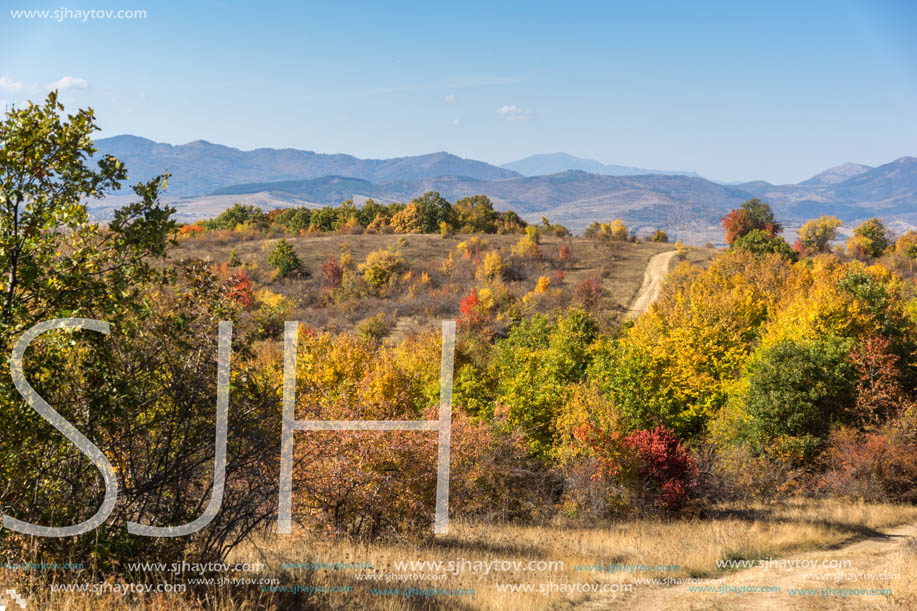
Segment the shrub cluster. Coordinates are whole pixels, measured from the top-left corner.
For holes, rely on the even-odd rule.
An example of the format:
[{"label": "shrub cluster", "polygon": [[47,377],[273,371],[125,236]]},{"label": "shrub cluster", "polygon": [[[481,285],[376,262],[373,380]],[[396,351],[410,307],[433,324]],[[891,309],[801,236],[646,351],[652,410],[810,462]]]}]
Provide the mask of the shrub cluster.
[{"label": "shrub cluster", "polygon": [[[326,233],[356,234],[361,233],[441,233],[445,235],[456,233],[483,233],[498,234],[523,232],[527,225],[514,211],[497,212],[488,197],[481,195],[463,198],[452,204],[432,190],[408,203],[381,204],[369,198],[361,207],[348,200],[337,206],[325,206],[321,208],[298,207],[263,211],[257,206],[237,203],[214,218],[185,225],[179,229],[182,237],[194,237],[209,231],[224,231],[295,235]],[[554,235],[569,235],[569,231],[559,225],[553,225],[544,220],[544,229]]]}]

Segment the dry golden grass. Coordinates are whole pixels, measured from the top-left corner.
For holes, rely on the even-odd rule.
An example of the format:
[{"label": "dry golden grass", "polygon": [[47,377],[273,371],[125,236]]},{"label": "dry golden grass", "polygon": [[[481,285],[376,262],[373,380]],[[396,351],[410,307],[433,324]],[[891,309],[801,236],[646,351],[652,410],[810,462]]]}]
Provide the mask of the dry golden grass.
[{"label": "dry golden grass", "polygon": [[[637,577],[716,577],[730,574],[716,568],[716,560],[774,558],[816,550],[829,551],[897,525],[917,522],[917,507],[803,500],[772,506],[720,507],[712,518],[667,521],[642,519],[589,526],[571,526],[562,522],[540,526],[525,526],[452,523],[450,536],[414,542],[363,543],[312,535],[303,530],[290,536],[262,535],[236,549],[231,558],[232,562],[264,562],[267,568],[261,577],[277,577],[282,585],[353,586],[353,592],[316,595],[299,594],[285,598],[251,589],[228,599],[229,589],[217,587],[203,604],[193,606],[178,595],[133,599],[116,596],[50,595],[47,584],[22,584],[38,607],[80,611],[106,611],[118,609],[285,609],[289,608],[366,609],[414,609],[418,608],[516,610],[571,608],[587,601],[585,595],[498,593],[496,583],[630,583],[635,575],[575,571],[577,564],[678,564],[679,571],[663,573],[639,573]],[[563,571],[492,571],[488,576],[466,571],[439,581],[401,582],[357,581],[357,570],[280,570],[283,562],[372,563],[375,574],[405,573],[394,568],[395,561],[454,560],[462,558],[469,561],[516,560],[563,561]],[[874,581],[869,587],[893,587],[895,598],[868,601],[872,609],[908,609],[917,602],[917,562],[914,545],[902,547],[891,563],[875,566],[903,576],[889,585]],[[476,595],[426,600],[372,596],[370,588],[473,588]],[[642,586],[638,586],[632,594],[622,595],[621,604],[626,606],[628,598],[640,599]],[[853,560],[858,571],[871,570],[868,559]],[[813,609],[824,608],[817,599],[804,601]]]},{"label": "dry golden grass", "polygon": [[[293,281],[272,279],[266,257],[280,237],[263,237],[241,233],[234,241],[232,232],[213,232],[192,239],[182,240],[170,255],[174,259],[197,258],[218,263],[227,262],[233,249],[242,263],[261,272],[254,280],[286,295],[317,295],[320,287],[319,270],[330,254],[338,257],[344,247],[350,250],[355,261],[363,261],[372,250],[398,247],[409,265],[420,268],[438,264],[460,241],[468,239],[468,235],[454,235],[443,238],[437,235],[423,234],[391,235],[375,234],[284,237],[294,247],[305,269],[311,272],[311,278]],[[673,244],[641,243],[604,243],[583,238],[544,236],[540,240],[546,256],[554,257],[563,244],[569,245],[575,259],[565,270],[566,282],[572,285],[594,274],[599,274],[609,300],[603,305],[608,309],[623,311],[631,302],[641,285],[646,264],[652,255],[674,249]],[[507,254],[520,235],[489,235],[478,235],[490,248],[499,249]],[[707,264],[717,252],[713,249],[690,248],[686,260],[700,264]]]}]

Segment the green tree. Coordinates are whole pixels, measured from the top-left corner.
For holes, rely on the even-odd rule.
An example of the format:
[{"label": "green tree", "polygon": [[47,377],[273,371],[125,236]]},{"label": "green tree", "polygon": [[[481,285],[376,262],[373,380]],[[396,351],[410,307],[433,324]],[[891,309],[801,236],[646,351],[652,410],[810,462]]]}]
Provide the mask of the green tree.
[{"label": "green tree", "polygon": [[107,227],[91,222],[84,202],[120,189],[127,173],[120,160],[104,155],[93,169],[87,161],[96,151],[89,136],[97,129],[92,109],[79,111],[66,119],[62,116],[63,107],[53,92],[42,105],[30,103],[25,108],[12,110],[0,124],[0,269],[4,270],[0,283],[0,336],[7,355],[10,341],[37,322],[60,316],[87,316],[107,311],[111,316],[136,302],[138,284],[154,274],[153,260],[163,257],[177,226],[169,216],[175,211],[159,203],[159,190],[165,186],[166,176],[133,187],[140,201],[117,210]]},{"label": "green tree", "polygon": [[746,436],[759,451],[769,451],[797,461],[811,458],[819,440],[825,437],[853,400],[855,371],[848,357],[852,343],[849,339],[830,337],[824,339],[799,341],[785,340],[759,350],[750,360],[746,368],[744,389],[741,399],[747,417]]},{"label": "green tree", "polygon": [[311,223],[311,209],[304,207],[285,208],[274,220],[274,224],[279,225],[286,233],[298,234],[300,231],[308,229]]},{"label": "green tree", "polygon": [[[42,103],[11,111],[0,122],[0,257],[4,272],[0,285],[0,345],[5,356],[26,329],[53,318],[83,317],[107,321],[112,333],[52,331],[35,340],[24,357],[23,370],[34,390],[110,458],[119,476],[119,500],[109,520],[92,533],[63,539],[23,537],[5,530],[0,537],[0,555],[22,557],[26,552],[47,559],[72,559],[85,562],[90,570],[114,567],[127,555],[150,552],[162,558],[220,557],[267,515],[252,508],[267,504],[273,484],[261,476],[268,437],[275,445],[277,429],[265,437],[266,423],[256,404],[245,381],[234,386],[230,428],[227,479],[250,484],[243,490],[229,490],[217,517],[200,537],[156,538],[127,536],[125,520],[179,525],[196,518],[209,495],[206,465],[214,465],[215,362],[198,356],[216,353],[216,322],[232,319],[235,306],[204,263],[172,265],[163,260],[176,226],[158,197],[164,176],[134,187],[139,200],[115,211],[107,226],[90,220],[85,203],[116,191],[128,174],[119,160],[104,155],[93,164],[95,120],[91,109],[66,116],[54,92]],[[103,492],[98,471],[20,396],[8,376],[0,376],[0,503],[6,513],[33,524],[62,525],[79,523],[97,512]],[[235,372],[250,381],[251,372],[234,363]]]},{"label": "green tree", "polygon": [[506,425],[520,427],[527,433],[531,450],[538,456],[548,457],[554,438],[554,423],[573,385],[582,380],[593,358],[595,341],[598,337],[598,326],[593,318],[581,310],[573,309],[555,318],[540,316],[520,321],[510,332],[507,338],[498,343],[490,378],[497,381],[496,403],[507,408]]},{"label": "green tree", "polygon": [[506,233],[520,233],[524,231],[528,224],[515,212],[510,209],[499,214],[499,220],[497,226],[497,233],[505,234]]},{"label": "green tree", "polygon": [[325,206],[311,212],[311,223],[315,225],[319,230],[328,232],[333,231],[338,218],[337,208],[330,206]]},{"label": "green tree", "polygon": [[460,199],[454,205],[456,221],[459,231],[466,233],[495,233],[499,215],[494,209],[491,201],[486,195],[477,195]]},{"label": "green tree", "polygon": [[357,216],[358,222],[364,227],[368,227],[376,218],[380,214],[387,218],[391,213],[385,205],[377,202],[372,199],[367,199],[361,207]]},{"label": "green tree", "polygon": [[268,215],[262,211],[259,207],[252,205],[246,205],[238,203],[227,209],[215,218],[209,221],[205,221],[201,224],[210,229],[215,229],[232,230],[240,226],[262,231],[267,229],[269,225]]},{"label": "green tree", "polygon": [[419,212],[421,233],[438,233],[440,222],[444,221],[451,226],[454,224],[454,216],[451,204],[437,193],[439,192],[431,191],[411,201],[416,204]]},{"label": "green tree", "polygon": [[745,250],[755,255],[760,256],[773,253],[777,253],[787,257],[792,260],[796,259],[797,255],[783,238],[779,236],[771,236],[767,231],[756,229],[742,235],[737,236],[732,243],[731,248]]},{"label": "green tree", "polygon": [[301,270],[301,262],[292,245],[288,243],[285,239],[280,239],[268,255],[268,263],[278,271],[281,277],[285,277],[290,274]]}]

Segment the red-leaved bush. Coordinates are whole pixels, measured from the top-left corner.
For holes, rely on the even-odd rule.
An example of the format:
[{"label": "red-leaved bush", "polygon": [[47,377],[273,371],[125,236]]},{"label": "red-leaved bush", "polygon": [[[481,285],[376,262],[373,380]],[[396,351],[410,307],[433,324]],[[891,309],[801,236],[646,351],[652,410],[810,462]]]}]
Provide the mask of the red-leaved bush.
[{"label": "red-leaved bush", "polygon": [[676,513],[684,508],[691,494],[698,484],[698,470],[692,455],[681,443],[674,432],[662,426],[653,429],[635,431],[625,438],[624,443],[636,451],[639,460],[638,472],[643,484],[643,498],[659,508]]},{"label": "red-leaved bush", "polygon": [[[755,221],[746,209],[733,209],[725,216],[721,219],[723,227],[725,231],[725,240],[730,246],[736,238],[744,235],[757,228],[762,228],[759,224],[757,227]],[[773,238],[776,234],[776,228],[773,223],[765,223],[763,229]]]},{"label": "red-leaved bush", "polygon": [[244,270],[239,270],[232,274],[226,282],[226,291],[227,297],[240,305],[244,308],[250,307],[253,302],[253,287],[250,279]]},{"label": "red-leaved bush", "polygon": [[[699,469],[689,450],[683,446],[673,431],[662,426],[649,430],[637,430],[625,436],[621,432],[585,424],[574,429],[574,436],[587,447],[586,460],[577,461],[580,466],[587,465],[591,471],[591,485],[585,486],[591,496],[593,485],[619,497],[614,501],[605,497],[604,507],[617,511],[628,505],[631,509],[651,509],[674,513],[683,511],[699,484]],[[574,491],[580,497],[583,491]]]},{"label": "red-leaved bush", "polygon": [[602,291],[601,286],[600,279],[596,274],[583,280],[576,285],[573,292],[574,300],[577,303],[588,309],[594,308],[597,304],[601,296]]},{"label": "red-leaved bush", "polygon": [[468,294],[460,300],[459,307],[461,316],[458,320],[459,324],[466,328],[480,328],[490,319],[483,304],[482,304],[476,290],[472,289]]},{"label": "red-leaved bush", "polygon": [[826,494],[879,502],[917,502],[917,489],[914,484],[917,480],[917,439],[905,428],[891,423],[877,431],[863,433],[846,426],[833,432],[828,439],[828,446],[822,458],[825,464],[825,470],[817,482],[818,491]]},{"label": "red-leaved bush", "polygon": [[854,419],[857,423],[874,425],[886,420],[901,408],[903,396],[897,366],[899,357],[889,351],[891,341],[885,337],[868,337],[859,344],[854,346],[850,353],[850,358],[857,370],[856,398]]},{"label": "red-leaved bush", "polygon": [[338,262],[332,254],[329,254],[326,262],[321,265],[321,272],[325,288],[333,289],[337,288],[341,285],[343,276],[343,268]]},{"label": "red-leaved bush", "polygon": [[802,244],[801,240],[797,239],[792,246],[793,251],[795,251],[800,259],[806,258],[812,254],[812,250],[808,248]]},{"label": "red-leaved bush", "polygon": [[564,244],[560,249],[558,255],[558,261],[561,267],[565,267],[572,262],[572,253],[569,245]]}]

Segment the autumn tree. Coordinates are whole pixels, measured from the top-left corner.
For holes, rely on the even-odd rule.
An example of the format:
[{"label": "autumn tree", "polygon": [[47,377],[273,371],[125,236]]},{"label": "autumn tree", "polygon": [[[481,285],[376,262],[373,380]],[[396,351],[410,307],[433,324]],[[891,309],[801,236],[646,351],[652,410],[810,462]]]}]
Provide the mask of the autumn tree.
[{"label": "autumn tree", "polygon": [[407,271],[408,267],[399,251],[387,249],[379,249],[368,254],[365,262],[359,265],[359,269],[362,273],[365,281],[368,285],[376,289],[382,289],[395,280],[401,274]]},{"label": "autumn tree", "polygon": [[828,252],[830,248],[830,242],[837,238],[837,230],[843,223],[834,216],[824,215],[817,219],[813,219],[806,222],[798,232],[800,245],[810,251],[817,253],[824,252]]},{"label": "autumn tree", "polygon": [[598,338],[598,326],[593,318],[581,310],[573,309],[558,317],[537,316],[521,321],[510,332],[507,338],[499,342],[494,360],[492,379],[497,380],[497,402],[508,409],[506,423],[519,427],[526,432],[533,453],[542,457],[547,456],[554,438],[553,424],[568,396],[569,387],[582,379],[593,355],[593,342]]},{"label": "autumn tree", "polygon": [[731,210],[727,215],[722,218],[722,222],[725,232],[726,243],[731,245],[736,238],[755,230],[761,230],[773,237],[782,230],[782,225],[777,222],[774,214],[769,205],[754,198],[743,203],[740,208]]},{"label": "autumn tree", "polygon": [[484,194],[460,199],[454,203],[456,223],[461,233],[490,233],[495,231],[499,215],[494,209],[491,200]]},{"label": "autumn tree", "polygon": [[607,233],[609,238],[615,241],[626,241],[629,236],[629,232],[625,223],[620,219],[615,219],[611,224],[607,231],[605,231],[603,226],[603,232]]},{"label": "autumn tree", "polygon": [[857,258],[875,258],[881,256],[890,245],[891,239],[887,229],[880,219],[873,217],[854,229],[854,234],[847,242],[847,246],[851,255]]},{"label": "autumn tree", "polygon": [[413,202],[394,214],[390,220],[390,224],[393,231],[397,233],[421,233],[423,228],[420,210],[416,203]]},{"label": "autumn tree", "polygon": [[898,238],[895,243],[895,251],[911,259],[917,259],[917,231],[909,230]]},{"label": "autumn tree", "polygon": [[621,339],[598,353],[589,373],[613,399],[630,428],[651,429],[662,424],[684,438],[700,433],[726,402],[730,386],[745,364],[770,310],[780,300],[791,271],[790,262],[784,257],[775,255],[757,256],[743,250],[733,250],[716,258],[706,271],[686,264],[673,271],[660,298],[623,333]]}]

